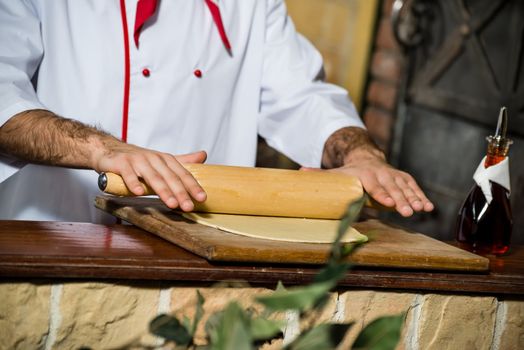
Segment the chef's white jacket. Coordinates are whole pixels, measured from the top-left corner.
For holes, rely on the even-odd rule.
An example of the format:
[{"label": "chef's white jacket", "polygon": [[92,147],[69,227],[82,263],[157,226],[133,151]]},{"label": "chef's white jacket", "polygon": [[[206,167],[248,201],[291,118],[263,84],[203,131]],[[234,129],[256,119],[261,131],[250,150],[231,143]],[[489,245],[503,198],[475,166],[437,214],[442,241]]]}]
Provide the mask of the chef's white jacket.
[{"label": "chef's white jacket", "polygon": [[[156,13],[142,29],[138,49],[132,40],[137,0],[127,0],[123,8],[118,0],[67,1],[63,0],[0,0],[0,125],[19,112],[30,109],[48,109],[64,117],[73,118],[121,137],[125,81],[125,39],[129,41],[129,89],[127,142],[176,155],[204,149],[208,154],[208,163],[254,166],[258,132],[272,146],[304,166],[319,167],[325,140],[337,129],[347,126],[363,126],[344,89],[318,80],[322,70],[322,57],[305,38],[296,33],[282,0],[217,0],[226,33],[232,46],[231,54],[227,51],[204,0],[161,0]],[[111,218],[93,207],[94,196],[98,194],[96,172],[23,163],[4,154],[0,154],[0,219],[112,222]],[[128,36],[124,37],[123,15],[127,18]]]}]

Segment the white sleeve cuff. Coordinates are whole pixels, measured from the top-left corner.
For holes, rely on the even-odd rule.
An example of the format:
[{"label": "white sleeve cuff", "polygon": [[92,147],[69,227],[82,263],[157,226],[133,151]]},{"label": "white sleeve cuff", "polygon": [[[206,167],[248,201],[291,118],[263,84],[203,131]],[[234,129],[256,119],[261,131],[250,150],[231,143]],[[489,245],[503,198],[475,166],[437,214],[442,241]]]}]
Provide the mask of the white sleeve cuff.
[{"label": "white sleeve cuff", "polygon": [[0,127],[12,117],[17,114],[28,110],[39,109],[48,109],[38,102],[25,100],[21,100],[0,111]]}]

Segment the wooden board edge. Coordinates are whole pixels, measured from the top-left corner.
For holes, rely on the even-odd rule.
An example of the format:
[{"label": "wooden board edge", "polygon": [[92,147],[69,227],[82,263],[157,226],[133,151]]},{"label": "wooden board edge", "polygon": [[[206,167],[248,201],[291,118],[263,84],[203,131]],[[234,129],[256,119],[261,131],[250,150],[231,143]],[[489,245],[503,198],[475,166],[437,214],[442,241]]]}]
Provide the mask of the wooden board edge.
[{"label": "wooden board edge", "polygon": [[150,226],[145,223],[143,215],[137,211],[135,207],[121,206],[123,205],[114,202],[110,196],[104,195],[95,197],[95,207],[132,224],[144,230],[149,234],[153,234],[173,244],[175,244],[193,253],[211,261],[216,260],[216,252],[214,248],[200,244],[199,240],[194,240],[191,242],[185,242],[183,239],[175,242],[165,233],[176,231],[176,229],[168,225],[156,217],[150,216],[150,220],[155,222],[158,226],[152,230]]},{"label": "wooden board edge", "polygon": [[[465,272],[475,272],[484,273],[489,272],[489,261],[479,260],[478,263],[471,263],[471,261],[463,260],[454,261],[454,263],[460,263],[460,266],[456,266],[450,263],[440,262],[432,260],[426,264],[422,264],[417,260],[390,260],[386,262],[382,259],[378,258],[375,260],[369,257],[364,261],[354,257],[349,256],[346,261],[361,267],[374,267],[398,269],[412,269],[428,271],[436,271]],[[325,258],[316,258],[306,254],[296,257],[303,260],[292,263],[283,261],[281,257],[285,256],[285,251],[271,256],[263,256],[262,263],[297,264],[311,264],[320,266],[328,262],[328,256]],[[218,262],[232,262],[261,263],[260,255],[256,256],[260,258],[255,261],[245,254],[238,254],[233,257],[230,250],[225,253],[218,249],[211,260]]]},{"label": "wooden board edge", "polygon": [[366,261],[362,261],[357,258],[353,258],[349,257],[348,261],[353,263],[358,266],[375,267],[383,267],[386,265],[393,268],[404,268],[422,270],[429,270],[440,271],[442,270],[458,272],[489,272],[489,260],[486,261],[482,260],[475,262],[459,259],[452,262],[454,263],[446,262],[441,262],[433,260],[425,265],[418,260],[412,260],[406,259],[397,261],[393,260],[387,261],[387,265],[383,260],[378,259],[374,260],[367,256]]},{"label": "wooden board edge", "polygon": [[[368,225],[377,226],[372,229],[385,228],[400,230],[413,235],[422,240],[431,241],[433,245],[444,247],[450,252],[459,252],[463,255],[469,256],[469,260],[464,257],[449,258],[447,262],[439,263],[437,259],[433,258],[431,264],[421,265],[421,261],[412,261],[408,260],[404,262],[395,263],[395,267],[400,267],[411,268],[423,266],[426,270],[434,270],[443,269],[453,271],[461,271],[486,272],[490,270],[490,260],[485,257],[463,249],[448,243],[407,228],[402,227],[396,224],[386,223],[376,219],[371,219],[364,221],[355,223],[355,228],[364,231],[363,229],[359,229],[359,226]],[[354,262],[360,266],[384,266],[384,261],[381,256],[377,256],[376,261],[367,262],[358,261],[358,257]],[[370,255],[367,253],[366,259],[370,260]],[[392,262],[389,260],[388,265]]]},{"label": "wooden board edge", "polygon": [[[133,224],[142,229],[162,238],[210,261],[221,262],[238,262],[261,263],[260,259],[254,261],[241,249],[237,249],[237,256],[232,256],[231,252],[232,248],[223,249],[219,246],[214,247],[202,244],[199,240],[186,241],[173,239],[169,236],[174,234],[178,237],[183,235],[176,235],[176,228],[164,222],[156,215],[149,215],[149,221],[155,221],[156,227],[152,229],[149,222],[145,225],[143,213],[139,213],[135,206],[131,206],[121,202],[119,197],[104,195],[96,197],[95,202],[96,207]],[[402,268],[409,268],[427,270],[437,270],[483,272],[489,271],[489,259],[477,255],[470,252],[461,251],[475,257],[474,261],[458,258],[452,260],[453,264],[433,259],[426,264],[421,264],[420,260],[406,259],[398,259],[388,260],[381,256],[374,257],[367,254],[365,261],[359,259],[357,249],[356,256],[348,257],[348,261],[358,266]],[[327,244],[325,257],[317,257],[309,252],[303,254],[302,261],[297,261],[292,264],[310,264],[321,265],[326,263],[329,252],[329,244]],[[263,262],[289,264],[282,259],[288,252],[279,252],[269,251],[263,257]],[[454,249],[461,249],[416,232],[410,231],[412,233],[434,241]],[[161,212],[162,215],[175,216],[188,223],[188,220],[176,213],[167,213]],[[378,225],[387,227],[387,225],[377,220],[373,220]],[[144,201],[149,200],[144,197]]]}]

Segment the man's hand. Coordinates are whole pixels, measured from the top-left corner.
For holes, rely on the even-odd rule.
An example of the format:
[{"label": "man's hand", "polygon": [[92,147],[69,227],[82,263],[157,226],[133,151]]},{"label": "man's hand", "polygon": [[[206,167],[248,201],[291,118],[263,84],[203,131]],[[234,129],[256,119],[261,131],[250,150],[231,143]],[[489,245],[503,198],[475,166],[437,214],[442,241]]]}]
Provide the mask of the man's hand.
[{"label": "man's hand", "polygon": [[381,204],[388,207],[394,207],[402,215],[406,217],[412,215],[414,211],[430,211],[434,209],[433,205],[425,195],[411,175],[396,169],[386,163],[384,154],[376,147],[364,129],[350,127],[341,129],[331,135],[325,145],[323,156],[323,166],[337,172],[357,176],[362,183],[365,191]]},{"label": "man's hand", "polygon": [[186,212],[195,209],[191,197],[200,202],[206,201],[206,194],[190,172],[185,169],[181,163],[203,163],[207,156],[203,151],[175,157],[171,154],[154,151],[121,142],[117,140],[106,140],[103,146],[98,148],[102,151],[95,154],[92,160],[92,168],[99,172],[112,172],[121,175],[128,188],[136,195],[143,195],[143,189],[139,181],[139,177],[145,181],[168,207],[173,208],[179,207]]},{"label": "man's hand", "polygon": [[154,151],[125,143],[104,132],[76,121],[60,117],[47,110],[31,110],[12,116],[0,129],[0,152],[29,162],[57,166],[94,169],[99,172],[113,172],[122,176],[129,189],[137,195],[143,194],[142,188],[138,186],[138,178],[141,178],[152,187],[166,205],[171,208],[179,207],[185,211],[190,211],[194,207],[191,197],[200,203],[206,199],[206,194],[190,173],[180,163],[200,163],[206,160],[206,152],[199,152],[176,157],[170,154]]}]

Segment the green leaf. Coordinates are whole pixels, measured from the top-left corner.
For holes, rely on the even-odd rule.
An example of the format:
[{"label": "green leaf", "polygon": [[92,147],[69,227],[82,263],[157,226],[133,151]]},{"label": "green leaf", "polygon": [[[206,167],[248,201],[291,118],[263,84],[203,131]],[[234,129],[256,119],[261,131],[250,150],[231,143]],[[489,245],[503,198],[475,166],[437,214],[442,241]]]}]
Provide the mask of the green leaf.
[{"label": "green leaf", "polygon": [[349,204],[345,214],[342,218],[337,231],[337,235],[335,240],[332,246],[330,257],[330,261],[339,261],[350,253],[347,250],[347,248],[343,249],[341,242],[342,237],[351,226],[358,218],[361,210],[368,195],[364,194],[361,198]]},{"label": "green leaf", "polygon": [[353,349],[372,350],[389,350],[395,349],[399,341],[402,326],[405,318],[405,314],[398,315],[381,317],[376,319],[369,324],[361,331],[353,345]]},{"label": "green leaf", "polygon": [[276,287],[275,291],[285,291],[286,289],[282,282],[279,280]]},{"label": "green leaf", "polygon": [[268,320],[263,318],[256,318],[251,320],[250,326],[250,330],[252,337],[255,341],[268,340],[272,339],[282,333],[281,329],[286,325],[283,321],[272,320]]},{"label": "green leaf", "polygon": [[352,325],[354,323],[345,323],[343,324],[321,324],[302,334],[285,348],[287,350],[328,350],[335,349],[343,339],[347,331]]},{"label": "green leaf", "polygon": [[211,314],[208,319],[205,325],[205,329],[207,337],[211,339],[216,336],[216,332],[219,326],[222,321],[224,311],[218,311],[218,312]]},{"label": "green leaf", "polygon": [[210,349],[215,350],[253,350],[252,339],[249,330],[249,319],[245,313],[237,303],[233,302],[227,305],[225,310],[218,314],[218,316],[214,318],[211,324],[207,327],[210,331]]},{"label": "green leaf", "polygon": [[345,263],[335,263],[331,262],[314,277],[314,283],[324,282],[328,282],[332,283],[336,285],[346,274],[351,264]]},{"label": "green leaf", "polygon": [[[331,262],[316,275],[313,281],[315,283],[330,283],[335,286],[346,274],[348,270],[350,265],[346,263],[339,263]],[[329,295],[326,293],[324,296],[318,299],[314,306],[315,310],[320,310],[324,308],[329,300]]]},{"label": "green leaf", "polygon": [[161,314],[156,317],[150,322],[149,327],[149,331],[154,334],[168,340],[174,341],[178,345],[185,345],[189,344],[192,338],[187,329],[180,323],[178,319],[172,316],[164,314]]},{"label": "green leaf", "polygon": [[204,312],[203,305],[205,300],[199,291],[199,290],[196,291],[197,297],[196,310],[192,325],[190,329],[190,333],[192,337],[193,337],[196,332],[198,324],[204,314]]},{"label": "green leaf", "polygon": [[[341,253],[342,257],[344,257],[348,256],[354,251],[356,247],[361,246],[359,245],[365,242],[357,243],[352,243],[354,244],[348,243],[341,245]],[[369,238],[368,239],[369,241]]]},{"label": "green leaf", "polygon": [[192,324],[191,321],[188,316],[184,315],[182,321],[182,325],[188,330],[190,330],[192,328]]},{"label": "green leaf", "polygon": [[256,300],[260,303],[273,310],[278,311],[293,309],[304,311],[311,308],[319,300],[332,288],[337,284],[330,281],[326,281],[328,282],[316,283],[304,287],[292,288],[282,291],[275,291],[272,295],[257,297]]}]

